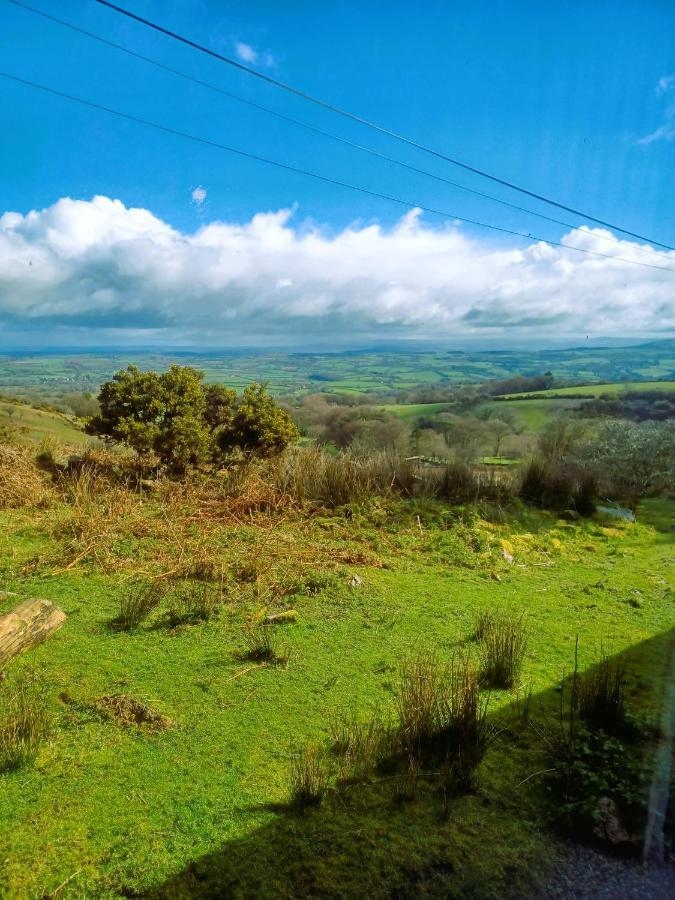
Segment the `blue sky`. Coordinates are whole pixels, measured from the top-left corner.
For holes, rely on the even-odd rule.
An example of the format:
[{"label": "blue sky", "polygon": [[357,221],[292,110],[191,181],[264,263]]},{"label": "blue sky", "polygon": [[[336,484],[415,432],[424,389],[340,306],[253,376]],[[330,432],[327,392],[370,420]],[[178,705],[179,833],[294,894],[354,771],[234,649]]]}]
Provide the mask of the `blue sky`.
[{"label": "blue sky", "polygon": [[[635,231],[675,245],[675,5],[670,2],[456,3],[438,2],[309,3],[124,0],[128,8],[311,93],[507,179]],[[361,229],[361,248],[368,247],[367,224],[379,225],[378,266],[387,258],[386,239],[400,227],[402,208],[158,133],[0,79],[0,101],[4,138],[0,145],[0,213],[50,209],[65,197],[88,202],[98,195],[148,212],[182,237],[220,222],[243,228],[259,213],[296,209],[292,217],[267,228],[258,248],[272,277],[275,240],[301,239],[311,229],[333,250],[347,229]],[[342,147],[161,71],[0,0],[0,46],[4,71],[173,127],[375,190],[557,241],[570,230],[526,216]],[[582,226],[584,220],[560,213],[324,111],[120,17],[90,0],[32,0],[37,7],[218,86],[462,183]],[[127,273],[111,287],[118,299],[45,308],[32,295],[3,309],[9,335],[41,334],[51,324],[83,339],[100,323],[101,335],[116,317],[121,334],[172,340],[180,330],[198,340],[205,324],[180,320],[176,308],[191,301],[184,272],[174,308],[150,311],[137,298],[149,291],[148,278],[138,287]],[[349,327],[355,307],[344,302],[345,291],[369,293],[370,270],[354,271],[349,283],[307,275],[300,261],[315,249],[302,245],[282,261],[274,283],[304,284],[292,319],[280,315],[273,296],[270,341],[296,335],[300,319],[313,340]],[[493,331],[507,301],[480,282],[473,305],[459,304],[456,316],[434,317],[439,302],[454,305],[451,289],[443,299],[430,286],[428,329],[396,292],[383,303],[381,285],[374,294],[385,313],[360,323],[366,336],[404,331],[424,338],[457,321],[476,322],[476,308]],[[645,304],[645,290],[655,291],[650,321],[628,317],[568,318],[551,328],[576,333],[637,327],[652,335],[659,319],[668,327],[673,293],[661,274],[656,288],[639,280],[647,272],[610,263],[606,292],[624,291],[617,304],[626,310],[625,281],[635,279],[634,303]],[[229,326],[233,343],[256,329],[233,327],[254,313],[241,307],[241,290],[259,294],[262,287],[221,277],[211,283],[208,303]],[[528,243],[465,226],[453,254],[528,249]],[[33,239],[44,249],[45,237],[12,220],[10,253],[23,253]],[[412,245],[449,226],[426,215],[417,223]],[[508,313],[504,335],[531,327],[532,311],[519,319]],[[633,253],[601,238],[591,245],[604,253]],[[596,307],[601,285],[592,270],[588,304]],[[410,293],[404,274],[396,270],[387,283]],[[59,293],[64,284],[45,275],[40,290]],[[519,283],[548,278],[536,265]],[[324,324],[309,323],[313,301]],[[496,264],[500,284],[515,277]],[[428,258],[411,251],[410,268]],[[114,250],[106,227],[106,261]],[[68,232],[80,206],[66,214]],[[83,277],[69,272],[69,289]],[[0,281],[0,295],[17,287]],[[51,258],[45,274],[64,262]],[[361,296],[359,316],[369,306]],[[458,293],[470,293],[470,279]],[[105,291],[104,275],[95,290]],[[185,266],[196,265],[193,251]]]}]

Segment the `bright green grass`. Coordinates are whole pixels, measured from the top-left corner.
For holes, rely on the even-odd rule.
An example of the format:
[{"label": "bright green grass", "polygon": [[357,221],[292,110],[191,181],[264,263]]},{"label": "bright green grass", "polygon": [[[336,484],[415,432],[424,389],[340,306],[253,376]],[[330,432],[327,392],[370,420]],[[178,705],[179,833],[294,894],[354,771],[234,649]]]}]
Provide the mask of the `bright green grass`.
[{"label": "bright green grass", "polygon": [[377,408],[392,414],[404,420],[409,421],[424,417],[432,417],[440,412],[444,412],[450,409],[450,404],[446,403],[424,403],[420,404],[381,404]]},{"label": "bright green grass", "polygon": [[88,437],[68,416],[55,412],[36,409],[30,406],[23,404],[0,401],[0,426],[5,426],[17,431],[19,437],[23,437],[29,441],[37,444],[46,438],[55,439],[65,444],[72,445],[84,445],[92,442],[92,438]]},{"label": "bright green grass", "polygon": [[610,383],[582,385],[571,387],[555,388],[533,392],[504,395],[506,399],[526,399],[531,396],[541,397],[578,396],[596,397],[622,393],[627,390],[642,391],[665,391],[670,392],[675,391],[675,381],[643,381],[645,382]]},{"label": "bright green grass", "polygon": [[[665,653],[659,636],[672,626],[672,574],[667,568],[673,547],[648,525],[567,524],[527,511],[510,525],[456,524],[439,506],[430,504],[388,513],[287,522],[264,534],[263,548],[275,540],[287,543],[290,561],[311,548],[329,565],[339,550],[366,551],[381,558],[385,568],[344,566],[334,569],[334,582],[317,595],[293,597],[300,621],[278,633],[294,652],[287,669],[252,669],[234,655],[242,646],[238,601],[215,622],[168,632],[157,619],[130,635],[110,630],[128,570],[150,570],[159,547],[139,529],[113,543],[109,564],[124,567],[114,575],[93,568],[63,570],[65,552],[53,535],[68,534],[68,510],[0,512],[0,587],[50,598],[66,610],[68,622],[50,641],[12,663],[10,674],[35,667],[47,684],[56,721],[53,736],[32,767],[0,777],[0,897],[42,897],[70,878],[60,898],[117,897],[155,888],[162,897],[388,896],[397,889],[433,896],[485,897],[523,896],[523,885],[541,874],[550,851],[542,824],[538,780],[517,785],[542,766],[537,741],[499,738],[483,763],[480,792],[454,799],[446,822],[429,795],[403,807],[393,804],[387,783],[372,782],[346,801],[330,800],[317,811],[298,817],[273,806],[286,800],[288,756],[309,739],[326,745],[330,716],[355,708],[365,718],[377,703],[391,709],[401,659],[416,646],[433,645],[446,659],[467,643],[479,608],[504,605],[527,616],[531,635],[524,680],[551,712],[559,701],[552,691],[563,668],[569,669],[578,632],[584,667],[601,645],[611,654],[637,647],[643,712],[651,704],[649,689]],[[90,706],[96,697],[123,692],[148,703],[177,721],[177,727],[155,736],[102,719]],[[227,567],[259,537],[256,527],[224,527],[211,538],[210,550]],[[511,705],[514,695],[496,691],[489,704],[493,715]],[[500,541],[506,540],[516,562],[507,565]],[[364,579],[360,589],[347,587],[355,571]],[[666,514],[663,501],[654,508],[658,526]],[[159,511],[147,503],[143,513],[151,523]],[[640,609],[630,604],[640,590]]]},{"label": "bright green grass", "polygon": [[497,417],[502,403],[505,409],[514,411],[527,430],[533,432],[538,432],[552,416],[573,408],[580,405],[583,401],[571,399],[552,399],[548,400],[528,399],[519,399],[511,401],[492,402],[491,406]]}]

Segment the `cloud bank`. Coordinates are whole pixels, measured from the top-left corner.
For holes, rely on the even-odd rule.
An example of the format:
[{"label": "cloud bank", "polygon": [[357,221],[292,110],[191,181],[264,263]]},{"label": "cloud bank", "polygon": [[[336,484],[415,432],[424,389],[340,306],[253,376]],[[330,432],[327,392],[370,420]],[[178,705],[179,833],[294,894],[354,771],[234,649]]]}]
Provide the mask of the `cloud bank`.
[{"label": "cloud bank", "polygon": [[[540,344],[561,335],[634,337],[664,334],[675,331],[675,271],[662,271],[584,255],[538,242],[521,249],[496,247],[465,233],[455,225],[432,227],[414,210],[388,229],[375,224],[354,224],[335,234],[298,220],[294,209],[260,213],[244,224],[214,221],[189,234],[180,232],[145,209],[125,207],[120,201],[97,195],[90,202],[65,198],[45,209],[22,214],[7,211],[0,219],[0,318],[7,350],[12,332],[86,334],[89,344],[126,340],[210,346],[282,344],[308,348],[410,338],[455,342],[462,338],[500,338],[503,345],[517,336]],[[584,228],[568,233],[561,242],[675,269],[675,251],[667,258],[625,240],[618,247],[601,239],[608,231]]]}]

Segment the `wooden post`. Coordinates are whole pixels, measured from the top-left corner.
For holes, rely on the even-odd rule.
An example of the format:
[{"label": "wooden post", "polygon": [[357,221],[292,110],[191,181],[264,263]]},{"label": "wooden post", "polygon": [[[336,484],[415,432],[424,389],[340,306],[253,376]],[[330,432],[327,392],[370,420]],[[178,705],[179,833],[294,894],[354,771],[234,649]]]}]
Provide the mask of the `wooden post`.
[{"label": "wooden post", "polygon": [[31,598],[22,602],[10,612],[0,617],[0,670],[16,655],[43,642],[62,625],[66,618],[64,612],[47,600]]}]

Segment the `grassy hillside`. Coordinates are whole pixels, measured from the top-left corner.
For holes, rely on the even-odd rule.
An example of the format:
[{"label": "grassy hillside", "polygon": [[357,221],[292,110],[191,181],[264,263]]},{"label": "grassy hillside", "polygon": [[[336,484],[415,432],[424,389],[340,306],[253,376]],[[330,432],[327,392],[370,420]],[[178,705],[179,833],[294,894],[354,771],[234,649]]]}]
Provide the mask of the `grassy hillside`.
[{"label": "grassy hillside", "polygon": [[[528,399],[519,395],[518,399],[504,403],[504,407],[515,412],[522,426],[528,431],[536,434],[544,426],[547,420],[554,416],[577,407],[584,401],[572,399]],[[491,405],[495,410],[495,415],[499,416],[499,404],[494,401]]]},{"label": "grassy hillside", "polygon": [[660,391],[675,392],[675,381],[645,381],[643,382],[623,382],[581,385],[571,387],[555,388],[530,393],[508,394],[501,398],[508,401],[526,399],[530,397],[549,397],[553,398],[564,397],[587,397],[591,398],[622,393],[626,391]]},{"label": "grassy hillside", "polygon": [[[549,814],[545,789],[534,773],[545,767],[543,743],[523,720],[523,698],[531,688],[535,715],[554,715],[560,701],[555,689],[562,670],[571,668],[578,633],[582,668],[592,665],[602,644],[608,654],[631,653],[631,702],[644,716],[653,709],[673,616],[672,535],[664,529],[674,505],[662,501],[645,504],[635,526],[597,521],[573,523],[518,507],[492,520],[430,502],[377,502],[339,510],[275,507],[256,481],[241,498],[178,485],[163,494],[141,496],[90,482],[73,485],[73,502],[55,497],[51,506],[0,511],[1,588],[51,599],[67,612],[68,622],[49,642],[11,663],[9,685],[23,672],[36,671],[55,719],[52,735],[30,767],[0,775],[0,844],[4,897],[124,897],[146,892],[155,897],[323,897],[366,896],[523,897],[545,878],[555,845],[544,827]],[[461,652],[479,652],[474,636],[479,613],[489,607],[525,616],[529,638],[520,692],[493,690],[489,702],[490,719],[502,729],[479,769],[478,789],[441,797],[432,780],[421,779],[411,800],[399,795],[396,778],[373,773],[355,786],[333,787],[320,806],[297,812],[289,807],[289,765],[309,742],[329,754],[338,718],[352,714],[364,722],[378,709],[395,720],[401,665],[414,648],[430,647],[446,662]],[[223,597],[216,614],[207,621],[175,622],[169,592],[136,631],[125,633],[113,625],[120,603],[140,576],[166,588],[206,585]],[[293,608],[297,620],[271,628],[281,664],[247,658],[250,626],[264,615]],[[143,703],[167,718],[148,728],[116,715],[109,698],[121,695]]]},{"label": "grassy hillside", "polygon": [[68,445],[81,446],[92,442],[92,438],[88,437],[73,418],[57,412],[37,409],[27,404],[0,399],[0,427],[5,427],[17,433],[18,437],[37,444],[46,438],[54,439]]},{"label": "grassy hillside", "polygon": [[440,412],[445,412],[451,409],[451,405],[447,403],[422,403],[418,404],[380,404],[377,408],[394,415],[406,421],[412,422],[420,418],[425,417],[431,418]]}]

